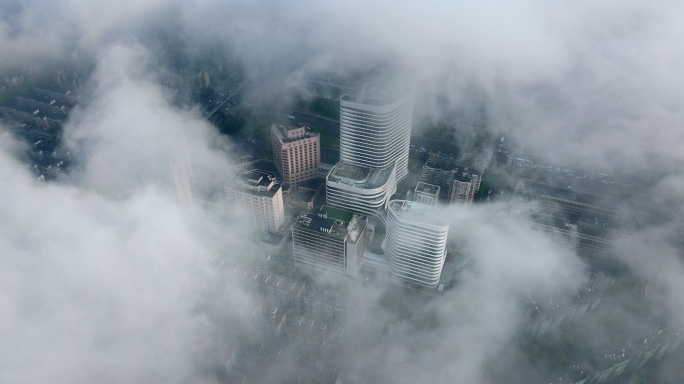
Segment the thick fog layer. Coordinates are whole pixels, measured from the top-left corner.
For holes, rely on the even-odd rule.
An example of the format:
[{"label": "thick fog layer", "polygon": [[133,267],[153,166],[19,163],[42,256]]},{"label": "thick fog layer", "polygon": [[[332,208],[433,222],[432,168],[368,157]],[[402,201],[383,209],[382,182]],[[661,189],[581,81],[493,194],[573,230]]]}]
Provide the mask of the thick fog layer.
[{"label": "thick fog layer", "polygon": [[[261,345],[265,328],[255,318],[255,308],[268,307],[255,287],[240,283],[230,268],[246,266],[257,252],[243,207],[228,207],[219,196],[236,171],[221,148],[230,143],[194,108],[178,101],[163,83],[164,69],[158,64],[167,57],[156,41],[162,36],[177,43],[185,56],[197,57],[211,53],[239,68],[246,102],[285,108],[295,99],[313,97],[306,86],[311,79],[360,74],[393,77],[411,85],[417,97],[414,136],[427,126],[449,118],[461,105],[486,105],[489,135],[513,138],[523,149],[557,164],[575,164],[636,179],[649,174],[649,183],[621,203],[631,218],[612,249],[636,280],[649,287],[648,306],[635,308],[629,300],[609,303],[604,312],[586,320],[587,350],[598,356],[616,321],[624,334],[684,330],[684,265],[680,252],[665,240],[673,237],[672,213],[682,209],[684,151],[682,67],[684,63],[684,6],[678,2],[609,1],[605,2],[487,1],[482,3],[429,1],[410,5],[385,0],[330,2],[240,1],[121,1],[108,3],[72,0],[31,1],[0,4],[0,72],[79,60],[93,71],[82,83],[81,99],[64,125],[61,149],[71,153],[76,171],[53,182],[38,182],[16,153],[22,145],[4,133],[0,145],[0,382],[111,383],[154,383],[239,382],[229,371],[244,346]],[[587,266],[573,248],[506,218],[509,203],[489,203],[446,211],[459,238],[470,246],[455,287],[440,296],[415,300],[427,319],[407,319],[393,312],[378,320],[372,314],[401,288],[321,277],[314,280],[347,297],[352,306],[344,326],[372,341],[358,350],[322,356],[377,382],[487,383],[541,378],[558,367],[540,367],[520,350],[520,337],[534,327],[533,308],[571,302],[587,286]],[[146,181],[157,165],[186,169],[195,187],[191,194],[174,195]],[[284,354],[298,357],[263,370],[263,381],[287,382],[279,372],[295,372],[305,348],[294,343],[281,346]],[[479,132],[467,126],[456,133],[460,146],[472,145]],[[667,365],[661,374],[672,376]]]}]

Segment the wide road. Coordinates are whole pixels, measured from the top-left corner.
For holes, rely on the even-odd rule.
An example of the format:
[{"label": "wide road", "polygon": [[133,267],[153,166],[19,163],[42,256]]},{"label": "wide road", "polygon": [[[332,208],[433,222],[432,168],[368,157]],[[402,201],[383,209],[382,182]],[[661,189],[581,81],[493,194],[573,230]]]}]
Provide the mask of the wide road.
[{"label": "wide road", "polygon": [[236,95],[242,86],[242,84],[240,84],[231,92],[227,95],[225,99],[205,116],[205,120],[209,120],[210,117],[221,108],[226,104],[225,103],[232,99],[234,95]]}]

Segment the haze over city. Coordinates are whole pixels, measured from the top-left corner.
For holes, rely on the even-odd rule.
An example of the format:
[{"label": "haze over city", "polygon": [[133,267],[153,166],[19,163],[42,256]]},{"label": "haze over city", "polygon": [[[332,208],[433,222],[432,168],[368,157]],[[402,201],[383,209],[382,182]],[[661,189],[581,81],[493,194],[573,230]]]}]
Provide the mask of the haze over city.
[{"label": "haze over city", "polygon": [[604,1],[600,2],[499,1],[404,4],[385,0],[332,2],[244,1],[154,1],[5,0],[0,9],[0,383],[672,383],[681,382],[684,345],[684,89],[680,86],[684,61],[684,5],[677,2]]}]

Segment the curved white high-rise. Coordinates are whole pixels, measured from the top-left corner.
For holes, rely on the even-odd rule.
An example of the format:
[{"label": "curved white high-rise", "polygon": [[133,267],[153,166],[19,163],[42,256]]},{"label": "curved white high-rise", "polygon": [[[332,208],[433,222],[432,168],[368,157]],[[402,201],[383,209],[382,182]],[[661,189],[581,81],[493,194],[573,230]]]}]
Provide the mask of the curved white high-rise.
[{"label": "curved white high-rise", "polygon": [[396,191],[395,167],[391,165],[382,169],[365,167],[340,162],[333,167],[326,178],[326,200],[328,204],[337,207],[356,213],[362,213],[375,216],[384,221],[384,211],[392,196]]},{"label": "curved white high-rise", "polygon": [[384,246],[389,265],[393,274],[406,281],[419,285],[434,288],[438,286],[446,255],[446,245],[449,226],[447,221],[437,207],[406,200],[391,200],[387,209],[387,230]]},{"label": "curved white high-rise", "polygon": [[365,167],[384,168],[392,164],[396,165],[396,177],[398,182],[408,174],[408,160],[413,112],[413,101],[412,97],[405,95],[398,96],[372,83],[363,86],[355,94],[343,96],[340,100],[340,160],[344,162]]}]

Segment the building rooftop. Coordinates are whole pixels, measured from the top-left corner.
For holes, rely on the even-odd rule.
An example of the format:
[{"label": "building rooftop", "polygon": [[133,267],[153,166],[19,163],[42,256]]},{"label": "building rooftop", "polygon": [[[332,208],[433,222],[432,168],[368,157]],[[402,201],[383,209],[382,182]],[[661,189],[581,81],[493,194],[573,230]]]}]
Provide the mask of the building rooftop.
[{"label": "building rooftop", "polygon": [[385,168],[376,168],[364,167],[342,162],[338,162],[330,172],[327,178],[330,181],[345,184],[363,189],[371,189],[380,187],[388,183],[390,176],[394,170],[394,166],[392,165]]},{"label": "building rooftop", "polygon": [[[365,225],[366,217],[362,215],[354,214],[340,210],[336,210],[332,212],[333,214],[329,215],[326,209],[332,209],[329,207],[320,207],[312,212],[304,212],[300,213],[295,222],[295,226],[325,233],[343,238],[349,235],[349,240],[355,242]],[[340,212],[348,214],[349,215],[339,215]],[[349,221],[344,219],[349,217]]]},{"label": "building rooftop", "polygon": [[406,96],[400,92],[398,88],[375,82],[371,82],[365,84],[358,88],[352,93],[342,96],[340,100],[351,102],[375,106],[384,106],[389,105],[403,99]]},{"label": "building rooftop", "polygon": [[282,275],[278,275],[266,270],[258,269],[253,269],[249,267],[237,266],[234,269],[234,273],[237,278],[243,281],[264,286],[268,288],[270,292],[276,292],[294,297],[301,297],[305,294],[306,288],[305,284],[301,281],[294,280],[288,277]]},{"label": "building rooftop", "polygon": [[466,171],[457,170],[454,174],[454,180],[462,182],[471,182],[473,179],[474,174],[465,170]]},{"label": "building rooftop", "polygon": [[287,143],[292,142],[306,138],[315,137],[319,135],[317,132],[312,132],[309,127],[301,126],[295,126],[284,124],[272,124],[272,130],[277,136],[279,140],[283,143]]},{"label": "building rooftop", "polygon": [[440,187],[436,185],[420,182],[419,181],[416,187],[415,192],[419,192],[428,194],[433,195],[437,195],[440,189]]},{"label": "building rooftop", "polygon": [[392,210],[396,215],[403,219],[420,223],[436,225],[443,225],[447,227],[448,223],[446,219],[442,214],[439,207],[428,205],[412,201],[404,200],[393,200],[389,202],[388,210]]},{"label": "building rooftop", "polygon": [[317,213],[322,213],[331,218],[341,220],[346,222],[350,222],[354,215],[352,212],[347,211],[326,205],[322,205],[324,206],[319,207],[314,210],[314,213],[319,214]]},{"label": "building rooftop", "polygon": [[269,197],[271,197],[277,193],[281,186],[279,181],[273,172],[257,169],[252,169],[244,172],[238,175],[233,186],[234,189],[258,195],[263,195]]},{"label": "building rooftop", "polygon": [[316,231],[342,238],[346,237],[348,231],[347,230],[348,223],[338,219],[328,218],[325,214],[319,213],[315,213],[301,212],[294,223],[295,227],[304,228],[312,231]]},{"label": "building rooftop", "polygon": [[437,169],[444,171],[450,171],[455,170],[456,166],[452,163],[438,162],[429,160],[425,163],[424,168],[428,168]]}]

